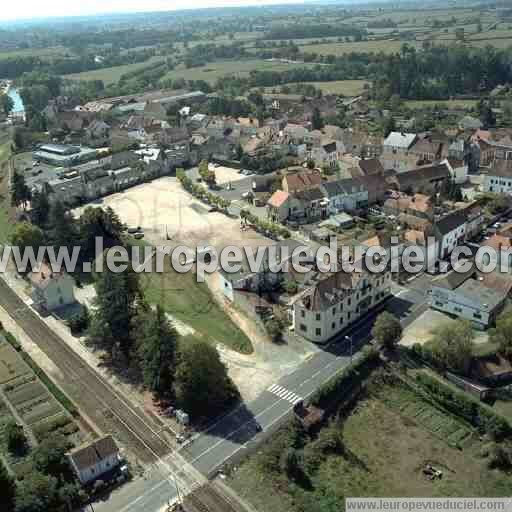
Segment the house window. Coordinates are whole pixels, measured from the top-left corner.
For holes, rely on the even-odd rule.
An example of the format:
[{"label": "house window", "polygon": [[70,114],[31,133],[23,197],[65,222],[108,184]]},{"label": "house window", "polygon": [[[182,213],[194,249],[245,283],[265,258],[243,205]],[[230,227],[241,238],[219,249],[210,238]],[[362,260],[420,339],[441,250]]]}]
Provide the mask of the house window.
[{"label": "house window", "polygon": [[462,313],[462,309],[458,307],[456,307],[455,306],[454,311],[458,313]]},{"label": "house window", "polygon": [[333,316],[336,312],[336,307],[333,307],[332,310],[332,311]]},{"label": "house window", "polygon": [[320,321],[321,319],[321,314],[319,313],[317,313],[315,318],[316,318],[317,321]]},{"label": "house window", "polygon": [[303,310],[301,310],[301,317],[304,318],[305,318],[305,311]]},{"label": "house window", "polygon": [[331,324],[332,329],[335,329],[336,325],[335,322],[332,322],[332,326]]},{"label": "house window", "polygon": [[315,331],[316,336],[321,336],[321,328],[316,328]]},{"label": "house window", "polygon": [[307,332],[307,326],[304,324],[300,324],[299,328],[300,328],[301,331],[306,332]]}]

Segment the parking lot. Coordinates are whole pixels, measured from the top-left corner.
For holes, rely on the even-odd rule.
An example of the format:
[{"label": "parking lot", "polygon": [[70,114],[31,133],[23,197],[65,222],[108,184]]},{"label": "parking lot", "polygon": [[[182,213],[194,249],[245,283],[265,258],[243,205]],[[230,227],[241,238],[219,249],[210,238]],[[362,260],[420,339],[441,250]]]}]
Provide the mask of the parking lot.
[{"label": "parking lot", "polygon": [[[156,244],[168,242],[179,244],[186,244],[192,247],[205,242],[219,249],[227,245],[253,246],[266,245],[272,242],[251,230],[241,230],[239,219],[230,217],[218,212],[208,212],[207,207],[184,190],[175,177],[165,177],[136,186],[125,191],[107,196],[95,202],[95,204],[112,208],[129,228],[141,227],[147,241]],[[74,210],[75,215],[79,215],[84,207]]]}]

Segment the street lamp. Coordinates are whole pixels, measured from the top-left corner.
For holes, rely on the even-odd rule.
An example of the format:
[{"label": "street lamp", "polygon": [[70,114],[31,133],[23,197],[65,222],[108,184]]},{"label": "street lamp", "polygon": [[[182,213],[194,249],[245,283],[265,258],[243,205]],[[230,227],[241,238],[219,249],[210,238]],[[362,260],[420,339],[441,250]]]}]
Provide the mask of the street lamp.
[{"label": "street lamp", "polygon": [[349,342],[350,346],[350,363],[352,363],[353,357],[353,342],[352,337],[351,337],[347,335],[346,334],[345,339]]}]

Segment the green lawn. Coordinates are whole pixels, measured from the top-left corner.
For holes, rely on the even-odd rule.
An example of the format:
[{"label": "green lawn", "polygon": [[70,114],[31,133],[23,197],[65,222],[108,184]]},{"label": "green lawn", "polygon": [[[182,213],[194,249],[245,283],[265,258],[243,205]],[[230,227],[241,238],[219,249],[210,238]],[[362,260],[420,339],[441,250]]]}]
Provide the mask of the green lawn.
[{"label": "green lawn", "polygon": [[478,101],[479,100],[460,100],[455,99],[451,100],[406,100],[405,103],[406,106],[413,109],[418,108],[433,107],[437,105],[440,105],[447,108],[460,108],[471,109],[475,107]]},{"label": "green lawn", "polygon": [[[370,84],[370,82],[363,80],[340,80],[338,81],[316,82],[303,82],[303,83],[312,85],[321,90],[325,94],[340,94],[344,96],[357,96],[363,93],[365,84]],[[266,87],[264,92],[270,93],[279,92],[282,86],[277,86],[273,87]],[[295,83],[291,83],[283,85],[292,87],[298,84]],[[259,88],[255,88],[256,91]]]},{"label": "green lawn", "polygon": [[357,96],[363,93],[365,84],[369,84],[369,82],[364,80],[340,80],[342,81],[319,82],[305,82],[311,84],[321,90],[325,94],[340,94],[344,96]]},{"label": "green lawn", "polygon": [[63,56],[67,53],[71,53],[67,48],[60,46],[56,46],[58,47],[40,48],[23,49],[15,50],[0,50],[0,60],[11,58],[24,57],[39,57],[43,59],[58,56]]},{"label": "green lawn", "polygon": [[141,285],[148,301],[152,304],[159,304],[168,312],[197,331],[200,336],[215,344],[219,342],[234,350],[247,354],[253,351],[250,340],[233,322],[221,308],[210,293],[208,286],[204,283],[197,283],[195,274],[191,272],[180,274],[169,268],[163,273],[148,273],[141,274]]},{"label": "green lawn", "polygon": [[380,41],[370,41],[343,43],[337,43],[321,44],[300,46],[300,50],[305,53],[315,53],[321,55],[334,55],[339,56],[351,53],[382,53],[390,54],[399,52],[404,42],[397,40],[384,40]]},{"label": "green lawn", "polygon": [[247,59],[249,60],[227,61],[220,61],[207,64],[203,66],[188,69],[178,68],[166,74],[162,80],[175,79],[182,78],[186,80],[203,80],[212,83],[218,79],[228,75],[248,76],[250,71],[256,70],[265,71],[275,71],[280,72],[295,68],[310,67],[314,65],[302,64],[289,64],[278,62],[271,62],[261,59]]},{"label": "green lawn", "polygon": [[137,63],[129,64],[109,68],[105,68],[74,74],[64,75],[64,78],[75,80],[102,80],[106,85],[118,82],[121,76],[126,73],[143,68],[158,61],[164,62],[163,57],[155,56],[146,61]]}]

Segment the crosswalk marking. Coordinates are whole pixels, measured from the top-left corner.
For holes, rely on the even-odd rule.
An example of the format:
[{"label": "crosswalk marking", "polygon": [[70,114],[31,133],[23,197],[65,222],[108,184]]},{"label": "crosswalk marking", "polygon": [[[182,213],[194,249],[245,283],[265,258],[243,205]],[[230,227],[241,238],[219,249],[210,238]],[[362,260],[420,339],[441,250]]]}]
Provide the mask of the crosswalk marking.
[{"label": "crosswalk marking", "polygon": [[294,405],[301,401],[302,397],[291,391],[279,385],[275,384],[270,387],[266,390],[277,396],[281,399],[287,401],[293,405]]}]

